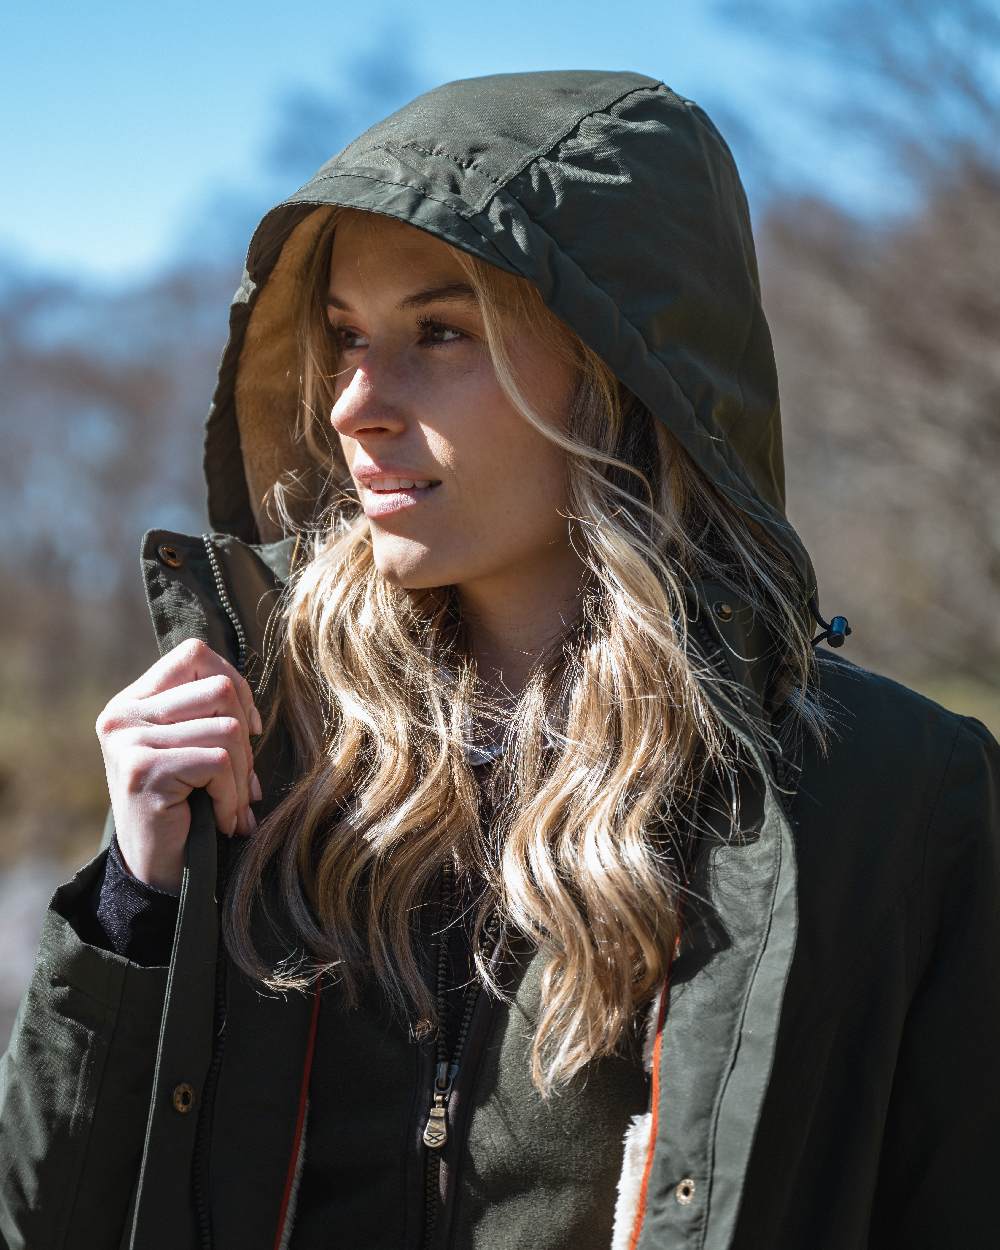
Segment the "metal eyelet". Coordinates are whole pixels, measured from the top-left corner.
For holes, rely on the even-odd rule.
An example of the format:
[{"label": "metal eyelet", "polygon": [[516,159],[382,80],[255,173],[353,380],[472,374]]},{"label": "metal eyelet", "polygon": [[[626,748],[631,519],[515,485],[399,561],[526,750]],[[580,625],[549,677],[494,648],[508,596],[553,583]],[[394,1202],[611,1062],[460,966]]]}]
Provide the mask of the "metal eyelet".
[{"label": "metal eyelet", "polygon": [[167,565],[174,568],[180,567],[183,562],[182,558],[176,547],[166,544],[157,547],[157,553],[162,562]]},{"label": "metal eyelet", "polygon": [[174,1087],[172,1094],[172,1105],[176,1112],[183,1114],[188,1113],[194,1105],[195,1099],[195,1092],[192,1086],[186,1082],[182,1082]]},{"label": "metal eyelet", "polygon": [[725,601],[716,601],[713,605],[713,610],[718,619],[722,621],[727,622],[731,620],[734,614],[734,610],[731,604]]},{"label": "metal eyelet", "polygon": [[683,1205],[688,1205],[693,1201],[695,1190],[695,1183],[692,1178],[686,1177],[676,1186],[674,1192],[677,1202]]}]

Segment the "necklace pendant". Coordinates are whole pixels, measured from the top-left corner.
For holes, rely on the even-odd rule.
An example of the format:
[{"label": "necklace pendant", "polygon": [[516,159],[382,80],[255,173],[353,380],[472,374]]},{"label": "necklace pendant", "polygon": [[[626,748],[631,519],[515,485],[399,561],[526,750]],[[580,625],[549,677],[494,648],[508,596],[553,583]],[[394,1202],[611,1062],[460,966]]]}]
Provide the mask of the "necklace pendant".
[{"label": "necklace pendant", "polygon": [[443,1147],[447,1140],[446,1108],[440,1095],[436,1093],[434,1103],[430,1110],[423,1134],[423,1142],[428,1148],[439,1149]]}]

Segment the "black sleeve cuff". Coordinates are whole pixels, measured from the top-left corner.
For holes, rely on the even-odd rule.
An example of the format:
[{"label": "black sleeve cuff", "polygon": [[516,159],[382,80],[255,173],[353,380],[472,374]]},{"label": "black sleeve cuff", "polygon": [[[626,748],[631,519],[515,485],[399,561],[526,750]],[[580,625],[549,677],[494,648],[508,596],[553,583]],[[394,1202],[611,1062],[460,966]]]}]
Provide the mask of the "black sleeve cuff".
[{"label": "black sleeve cuff", "polygon": [[102,940],[96,943],[142,966],[151,967],[167,965],[169,961],[180,896],[144,883],[135,877],[125,865],[116,836],[109,845],[104,874],[96,882],[89,902],[95,925],[94,936]]}]

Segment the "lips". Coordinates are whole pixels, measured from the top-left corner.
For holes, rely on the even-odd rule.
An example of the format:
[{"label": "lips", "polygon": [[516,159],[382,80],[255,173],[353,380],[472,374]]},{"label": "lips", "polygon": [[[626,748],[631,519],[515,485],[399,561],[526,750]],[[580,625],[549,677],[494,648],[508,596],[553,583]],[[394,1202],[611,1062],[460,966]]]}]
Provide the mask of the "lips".
[{"label": "lips", "polygon": [[375,490],[363,485],[361,495],[361,500],[367,517],[383,517],[396,512],[411,508],[426,501],[437,489],[441,483],[437,482],[429,486],[423,487],[395,488],[386,490]]},{"label": "lips", "polygon": [[406,467],[390,466],[379,466],[372,464],[356,466],[352,469],[352,474],[357,482],[371,489],[372,483],[384,480],[392,482],[423,482],[428,481],[434,484],[439,484],[439,479],[435,479],[432,474]]},{"label": "lips", "polygon": [[367,490],[375,491],[375,495],[388,495],[397,490],[424,490],[426,486],[440,486],[440,482],[435,481],[429,477],[422,479],[412,480],[405,477],[373,477],[366,485]]}]

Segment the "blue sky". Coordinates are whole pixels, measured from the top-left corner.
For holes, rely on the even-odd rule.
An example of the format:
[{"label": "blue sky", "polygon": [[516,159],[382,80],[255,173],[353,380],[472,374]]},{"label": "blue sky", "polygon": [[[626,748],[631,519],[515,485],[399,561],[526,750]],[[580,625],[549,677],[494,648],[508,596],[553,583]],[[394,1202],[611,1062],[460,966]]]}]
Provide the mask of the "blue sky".
[{"label": "blue sky", "polygon": [[[511,70],[550,68],[629,68],[660,77],[713,113],[723,106],[768,122],[787,153],[825,179],[833,172],[841,200],[874,200],[877,187],[855,152],[829,152],[822,136],[800,122],[790,94],[806,71],[782,49],[763,49],[715,17],[707,0],[573,4],[557,0],[506,0],[492,4],[405,5],[376,0],[362,6],[329,3],[286,10],[257,0],[217,0],[141,5],[92,0],[89,4],[49,3],[9,7],[0,27],[0,98],[2,102],[6,193],[0,197],[0,252],[28,264],[113,282],[137,280],[169,260],[214,195],[259,189],[266,178],[266,151],[289,93],[309,90],[349,96],[358,57],[384,63],[389,73],[398,56],[410,64],[414,87],[403,99],[449,79]],[[269,175],[278,197],[298,182],[275,183],[273,168]]]}]

